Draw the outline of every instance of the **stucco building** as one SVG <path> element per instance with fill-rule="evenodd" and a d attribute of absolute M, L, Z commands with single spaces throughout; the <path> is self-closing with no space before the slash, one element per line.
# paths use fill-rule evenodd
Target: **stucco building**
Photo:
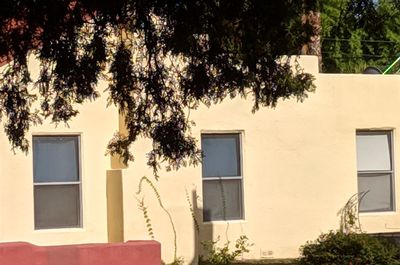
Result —
<path fill-rule="evenodd" d="M 292 100 L 279 102 L 275 109 L 265 108 L 251 114 L 252 100 L 235 99 L 207 108 L 203 106 L 190 114 L 196 122 L 193 132 L 205 154 L 204 163 L 197 167 L 186 167 L 178 171 L 160 172 L 161 180 L 155 181 L 146 163 L 146 153 L 152 145 L 147 139 L 140 139 L 132 148 L 137 160 L 125 167 L 116 159 L 105 155 L 106 146 L 113 133 L 123 129 L 117 108 L 106 107 L 106 94 L 94 102 L 80 106 L 80 114 L 70 122 L 68 127 L 46 123 L 32 129 L 28 136 L 31 141 L 31 150 L 27 155 L 10 151 L 10 145 L 5 135 L 0 133 L 1 160 L 0 167 L 0 242 L 25 241 L 40 245 L 52 245 L 105 242 L 119 242 L 136 239 L 150 239 L 143 213 L 137 203 L 144 197 L 155 239 L 161 242 L 163 259 L 170 262 L 176 249 L 174 242 L 175 234 L 177 255 L 183 257 L 188 264 L 196 260 L 200 241 L 220 238 L 219 242 L 234 241 L 241 235 L 246 235 L 253 244 L 251 252 L 242 257 L 252 259 L 297 257 L 301 245 L 322 233 L 338 229 L 340 220 L 338 213 L 352 195 L 363 191 L 367 192 L 360 206 L 360 222 L 364 231 L 371 233 L 400 232 L 400 189 L 397 179 L 399 174 L 400 118 L 400 75 L 319 74 L 317 57 L 305 56 L 300 59 L 302 67 L 315 76 L 316 91 L 303 102 Z M 144 181 L 142 192 L 137 195 L 139 180 L 146 175 L 155 185 L 165 209 L 170 213 L 177 234 L 174 233 L 168 215 L 161 207 L 150 185 Z"/>

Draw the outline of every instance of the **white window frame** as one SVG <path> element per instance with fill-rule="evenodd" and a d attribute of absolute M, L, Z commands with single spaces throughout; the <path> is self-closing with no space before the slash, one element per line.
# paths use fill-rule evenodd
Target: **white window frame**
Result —
<path fill-rule="evenodd" d="M 245 220 L 244 201 L 243 175 L 243 148 L 242 131 L 203 131 L 201 134 L 201 142 L 205 138 L 210 137 L 208 138 L 217 137 L 226 137 L 233 136 L 238 138 L 238 144 L 237 149 L 239 158 L 238 160 L 239 172 L 239 176 L 232 176 L 204 177 L 202 172 L 202 185 L 204 190 L 204 182 L 211 181 L 237 180 L 240 180 L 239 207 L 239 218 L 229 219 L 225 218 L 219 219 L 204 220 L 204 208 L 203 211 L 203 222 L 210 223 L 208 222 L 229 221 Z M 203 194 L 204 197 L 204 191 Z"/>
<path fill-rule="evenodd" d="M 390 170 L 360 170 L 359 171 L 357 167 L 357 184 L 360 178 L 364 177 L 368 177 L 368 175 L 379 174 L 386 174 L 390 175 L 391 195 L 391 205 L 390 209 L 386 210 L 380 209 L 382 210 L 360 210 L 360 207 L 358 207 L 360 213 L 369 213 L 390 212 L 394 212 L 396 208 L 395 184 L 394 155 L 394 151 L 393 130 L 356 130 L 356 136 L 361 135 L 389 135 L 389 142 Z M 368 193 L 364 194 L 359 194 L 359 205 L 365 195 L 366 197 Z"/>
<path fill-rule="evenodd" d="M 78 221 L 78 225 L 74 226 L 66 226 L 47 228 L 43 228 L 37 227 L 37 225 L 34 221 L 34 229 L 37 230 L 61 229 L 78 228 L 83 228 L 83 212 L 82 189 L 82 165 L 81 142 L 81 134 L 79 133 L 39 133 L 32 135 L 32 143 L 34 138 L 39 137 L 47 137 L 51 138 L 56 137 L 71 137 L 77 138 L 78 148 L 76 155 L 77 155 L 78 169 L 78 177 L 79 181 L 59 182 L 35 182 L 34 170 L 33 173 L 33 188 L 35 191 L 35 187 L 42 186 L 55 186 L 74 185 L 78 185 L 79 206 L 78 213 L 79 214 Z M 36 206 L 34 202 L 34 215 L 36 212 L 35 210 Z M 35 168 L 34 159 L 33 158 L 32 163 Z M 32 201 L 35 202 L 35 199 Z"/>

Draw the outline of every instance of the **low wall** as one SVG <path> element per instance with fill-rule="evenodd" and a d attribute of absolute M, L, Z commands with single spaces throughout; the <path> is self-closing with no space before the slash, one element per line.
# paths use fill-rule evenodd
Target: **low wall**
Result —
<path fill-rule="evenodd" d="M 36 246 L 25 242 L 5 243 L 0 243 L 0 264 L 3 265 L 129 265 L 139 264 L 142 265 L 161 265 L 161 251 L 160 244 L 155 241 L 129 241 L 124 243 L 89 244 L 75 245 L 51 246 Z"/>

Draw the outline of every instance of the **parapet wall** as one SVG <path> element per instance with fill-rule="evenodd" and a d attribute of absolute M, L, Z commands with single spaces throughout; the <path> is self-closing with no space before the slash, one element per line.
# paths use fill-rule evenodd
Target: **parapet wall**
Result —
<path fill-rule="evenodd" d="M 161 265 L 161 251 L 160 244 L 155 241 L 129 241 L 125 243 L 97 244 L 67 245 L 59 246 L 36 246 L 25 242 L 5 243 L 0 243 L 0 264 L 3 265 L 111 265 L 124 265 L 129 264 L 152 265 Z"/>

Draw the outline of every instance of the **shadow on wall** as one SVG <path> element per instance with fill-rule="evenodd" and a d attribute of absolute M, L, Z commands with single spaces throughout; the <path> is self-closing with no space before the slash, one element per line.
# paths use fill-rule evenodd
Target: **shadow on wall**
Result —
<path fill-rule="evenodd" d="M 201 242 L 213 240 L 213 225 L 203 225 L 203 209 L 198 207 L 198 195 L 196 190 L 192 190 L 191 199 L 192 203 L 191 207 L 191 211 L 193 220 L 193 224 L 194 242 L 193 241 L 194 249 L 194 255 L 193 260 L 187 264 L 194 265 L 198 265 L 199 255 L 203 254 L 201 250 L 202 248 Z"/>
<path fill-rule="evenodd" d="M 190 206 L 193 219 L 194 231 L 194 247 L 195 251 L 193 260 L 187 264 L 195 265 L 198 264 L 199 256 L 202 257 L 201 264 L 219 264 L 223 261 L 226 264 L 234 263 L 236 259 L 244 258 L 243 254 L 249 252 L 253 244 L 249 243 L 247 236 L 243 232 L 243 226 L 236 226 L 235 230 L 240 228 L 241 232 L 240 236 L 233 241 L 229 239 L 230 221 L 234 213 L 232 205 L 232 192 L 228 189 L 224 189 L 221 180 L 215 183 L 222 186 L 216 190 L 218 191 L 214 197 L 208 196 L 205 203 L 204 198 L 207 194 L 203 195 L 203 206 L 205 209 L 198 208 L 197 201 L 198 196 L 195 190 L 192 191 L 192 200 L 193 204 L 190 204 L 189 196 L 187 196 Z M 216 228 L 212 222 L 208 223 L 208 220 L 221 220 L 218 225 L 219 232 L 216 233 Z M 211 197 L 213 203 L 210 204 L 210 197 Z M 225 238 L 222 242 L 220 237 Z M 224 227 L 226 229 L 219 229 Z M 202 221 L 205 220 L 206 224 Z M 236 231 L 235 234 L 240 231 Z"/>
<path fill-rule="evenodd" d="M 170 213 L 169 208 L 164 205 L 162 198 L 162 194 L 159 193 L 158 189 L 151 179 L 145 176 L 140 179 L 138 186 L 138 190 L 136 193 L 139 209 L 143 215 L 148 235 L 152 238 L 156 238 L 154 233 L 151 219 L 148 214 L 148 207 L 144 201 L 144 185 L 149 189 L 145 191 L 149 191 L 154 194 L 156 200 L 159 206 L 168 218 L 174 238 L 173 242 L 174 246 L 173 249 L 174 253 L 172 261 L 165 264 L 169 265 L 175 265 L 182 264 L 182 257 L 178 255 L 178 251 L 177 238 L 179 237 L 174 220 L 174 216 Z M 198 197 L 196 190 L 191 190 L 190 194 L 186 189 L 186 198 L 192 218 L 193 230 L 193 256 L 192 261 L 184 260 L 184 264 L 198 264 L 198 258 L 201 253 L 201 241 L 211 241 L 213 238 L 213 227 L 210 225 L 202 226 L 202 209 L 198 207 L 197 201 Z M 190 242 L 183 242 L 187 245 L 190 245 Z"/>

